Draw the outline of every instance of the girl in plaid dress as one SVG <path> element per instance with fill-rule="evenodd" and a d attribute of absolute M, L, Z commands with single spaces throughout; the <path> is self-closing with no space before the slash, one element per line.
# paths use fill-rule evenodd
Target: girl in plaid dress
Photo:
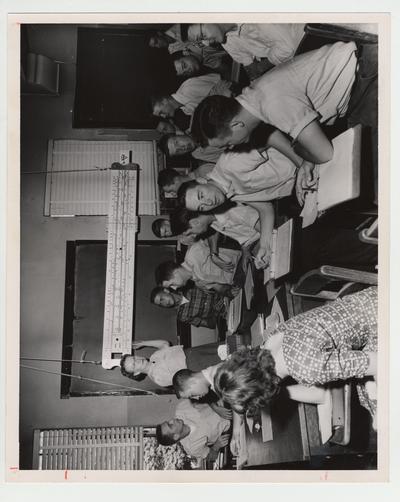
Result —
<path fill-rule="evenodd" d="M 376 376 L 377 354 L 377 287 L 372 287 L 298 315 L 279 325 L 269 336 L 260 348 L 242 350 L 232 355 L 231 359 L 222 364 L 215 376 L 215 390 L 238 412 L 248 411 L 253 413 L 268 403 L 289 376 L 301 385 L 287 386 L 289 396 L 295 399 L 310 402 L 307 398 L 307 388 L 314 386 L 311 392 L 317 388 L 334 381 L 356 378 L 360 403 L 369 410 L 374 418 L 376 410 L 376 401 L 369 399 L 365 389 L 365 381 Z"/>

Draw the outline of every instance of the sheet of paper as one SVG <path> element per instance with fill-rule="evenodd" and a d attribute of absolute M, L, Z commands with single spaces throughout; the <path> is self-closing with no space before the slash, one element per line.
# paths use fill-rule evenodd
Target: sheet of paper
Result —
<path fill-rule="evenodd" d="M 254 419 L 252 417 L 248 417 L 246 414 L 246 421 L 250 432 L 252 433 L 253 431 L 254 423 Z"/>
<path fill-rule="evenodd" d="M 327 395 L 327 398 L 323 404 L 317 404 L 317 410 L 319 422 L 319 427 L 321 438 L 321 443 L 324 444 L 331 438 L 332 434 L 332 403 L 331 394 L 330 391 Z"/>
<path fill-rule="evenodd" d="M 252 347 L 256 347 L 260 346 L 263 342 L 264 341 L 263 336 L 265 325 L 264 316 L 261 314 L 259 314 L 253 323 L 250 329 L 251 333 L 251 345 Z"/>
<path fill-rule="evenodd" d="M 274 298 L 271 310 L 271 317 L 273 313 L 277 315 L 279 319 L 278 320 L 279 323 L 283 322 L 285 319 L 279 302 L 276 296 Z"/>
<path fill-rule="evenodd" d="M 273 301 L 272 300 L 278 292 L 280 290 L 281 286 L 276 287 L 275 285 L 275 281 L 273 279 L 266 284 L 266 290 L 268 303 L 269 302 Z"/>
<path fill-rule="evenodd" d="M 267 408 L 262 409 L 261 414 L 262 436 L 263 442 L 267 442 L 273 440 L 272 420 L 271 419 L 271 411 L 269 406 L 265 407 Z"/>
<path fill-rule="evenodd" d="M 253 297 L 254 287 L 254 282 L 252 272 L 252 270 L 250 266 L 248 266 L 247 271 L 246 278 L 244 286 L 246 301 L 246 305 L 248 310 L 250 310 L 251 301 Z"/>
<path fill-rule="evenodd" d="M 314 223 L 317 218 L 318 214 L 317 196 L 317 192 L 307 192 L 303 209 L 300 215 L 302 218 L 302 228 L 305 228 L 309 226 Z"/>
<path fill-rule="evenodd" d="M 271 276 L 271 271 L 269 266 L 264 269 L 264 284 L 268 284 L 270 282 Z"/>
<path fill-rule="evenodd" d="M 318 166 L 319 170 L 318 197 L 318 211 L 324 211 L 336 205 L 359 196 L 360 192 L 360 161 L 361 139 L 361 124 L 347 130 L 332 140 L 334 151 L 333 158 L 329 161 Z"/>
<path fill-rule="evenodd" d="M 245 464 L 247 464 L 246 463 L 248 459 L 247 448 L 246 435 L 245 422 L 243 422 L 240 429 L 240 446 L 239 453 L 237 459 L 237 468 L 239 468 Z"/>

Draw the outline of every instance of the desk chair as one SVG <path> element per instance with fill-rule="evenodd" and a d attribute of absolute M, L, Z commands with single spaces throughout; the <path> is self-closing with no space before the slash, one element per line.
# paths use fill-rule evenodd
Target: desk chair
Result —
<path fill-rule="evenodd" d="M 322 266 L 303 275 L 297 283 L 291 287 L 290 292 L 292 295 L 328 301 L 332 301 L 338 298 L 359 290 L 361 285 L 377 285 L 377 274 L 331 266 Z M 351 384 L 346 382 L 343 386 L 332 388 L 332 400 L 333 406 L 332 415 L 333 435 L 329 441 L 332 443 L 345 446 L 350 443 L 350 433 L 351 415 L 350 411 L 351 395 Z"/>
<path fill-rule="evenodd" d="M 290 292 L 292 295 L 328 301 L 332 301 L 347 294 L 360 290 L 360 285 L 377 285 L 378 281 L 378 277 L 376 273 L 355 270 L 332 266 L 324 265 L 317 269 L 312 270 L 303 275 L 296 284 L 291 287 Z"/>
<path fill-rule="evenodd" d="M 376 218 L 372 223 L 371 225 L 361 230 L 359 234 L 359 239 L 363 242 L 367 243 L 368 244 L 373 244 L 377 245 L 378 243 L 378 218 Z"/>

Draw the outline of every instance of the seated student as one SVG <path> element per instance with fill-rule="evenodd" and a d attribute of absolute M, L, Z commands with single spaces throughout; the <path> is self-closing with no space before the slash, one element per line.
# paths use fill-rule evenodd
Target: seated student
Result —
<path fill-rule="evenodd" d="M 172 57 L 174 65 L 175 71 L 178 77 L 189 78 L 198 76 L 207 72 L 202 66 L 200 60 L 196 56 L 192 55 L 186 55 L 182 52 L 175 52 Z"/>
<path fill-rule="evenodd" d="M 360 402 L 374 417 L 376 410 L 376 400 L 369 398 L 365 386 L 366 379 L 377 376 L 377 307 L 378 295 L 376 287 L 371 287 L 300 314 L 280 324 L 268 335 L 266 340 L 260 348 L 242 350 L 232 354 L 231 358 L 219 365 L 214 373 L 214 381 L 215 391 L 238 413 L 249 412 L 253 414 L 260 408 L 269 403 L 289 377 L 297 381 L 299 385 L 289 385 L 287 389 L 289 396 L 296 400 L 309 402 L 310 387 L 315 386 L 310 395 L 322 392 L 321 386 L 340 380 L 356 379 Z M 189 392 L 183 397 L 191 397 Z M 173 381 L 175 387 L 175 374 Z"/>
<path fill-rule="evenodd" d="M 195 57 L 203 67 L 223 75 L 228 75 L 228 68 L 230 71 L 230 63 L 231 59 L 223 48 L 219 46 L 212 47 L 199 43 L 188 41 L 183 41 L 181 34 L 183 24 L 175 24 L 165 31 L 159 31 L 152 33 L 149 39 L 149 46 L 153 48 L 168 49 L 168 52 L 173 55 L 178 54 L 185 56 Z"/>
<path fill-rule="evenodd" d="M 165 134 L 158 142 L 160 148 L 166 155 L 171 157 L 189 154 L 194 158 L 209 163 L 216 163 L 220 156 L 224 151 L 224 149 L 207 146 L 203 147 L 195 141 L 191 135 L 187 134 Z"/>
<path fill-rule="evenodd" d="M 175 24 L 165 31 L 158 31 L 150 33 L 149 42 L 148 41 L 149 47 L 157 49 L 167 49 L 170 54 L 174 54 L 176 52 L 182 52 L 187 55 L 193 55 L 201 60 L 202 60 L 203 44 L 189 41 L 183 41 L 180 33 L 181 29 L 179 24 Z"/>
<path fill-rule="evenodd" d="M 176 52 L 172 55 L 175 71 L 178 77 L 185 78 L 189 78 L 212 72 L 220 74 L 223 79 L 229 80 L 231 75 L 231 70 L 232 60 L 228 54 L 222 49 L 220 50 L 210 46 L 204 46 L 202 49 L 202 57 L 196 56 L 192 54 L 187 54 L 183 51 Z"/>
<path fill-rule="evenodd" d="M 315 165 L 301 160 L 297 155 L 292 152 L 287 144 L 279 131 L 273 131 L 268 142 L 278 145 L 283 151 L 287 151 L 286 155 L 277 149 L 270 146 L 267 152 L 255 150 L 248 152 L 227 152 L 221 155 L 214 169 L 207 175 L 208 181 L 199 179 L 195 182 L 186 183 L 179 188 L 178 195 L 180 204 L 192 211 L 205 212 L 212 211 L 223 204 L 227 200 L 245 203 L 258 211 L 260 219 L 260 248 L 256 254 L 256 268 L 264 268 L 268 265 L 271 251 L 270 246 L 274 224 L 274 209 L 271 201 L 278 198 L 289 196 L 296 185 L 296 189 L 301 198 L 303 186 L 299 184 L 303 175 L 311 176 Z"/>
<path fill-rule="evenodd" d="M 177 313 L 177 319 L 182 322 L 191 324 L 195 326 L 201 326 L 213 329 L 215 328 L 219 319 L 226 317 L 226 309 L 225 300 L 223 296 L 211 291 L 205 291 L 194 286 L 194 287 L 185 288 L 180 291 L 176 291 L 161 287 L 157 287 L 152 290 L 150 300 L 154 304 L 164 308 L 175 308 Z"/>
<path fill-rule="evenodd" d="M 173 118 L 178 109 L 188 116 L 192 116 L 197 106 L 205 97 L 216 94 L 222 95 L 228 97 L 232 96 L 231 88 L 231 82 L 222 80 L 220 75 L 216 73 L 211 73 L 206 75 L 190 78 L 184 81 L 176 92 L 170 95 L 165 95 L 153 96 L 152 101 L 152 105 L 153 115 L 164 118 Z"/>
<path fill-rule="evenodd" d="M 251 65 L 255 59 L 267 58 L 272 65 L 278 65 L 293 58 L 298 47 L 304 35 L 304 23 L 286 24 L 269 23 L 259 24 L 254 23 L 234 24 L 208 24 L 190 24 L 187 29 L 183 30 L 183 40 L 188 40 L 197 43 L 205 40 L 212 44 L 219 43 L 229 53 L 233 60 L 243 65 L 245 69 Z"/>
<path fill-rule="evenodd" d="M 212 461 L 216 459 L 220 449 L 229 444 L 230 435 L 228 431 L 231 425 L 231 421 L 218 415 L 208 404 L 194 403 L 187 399 L 178 401 L 175 413 L 175 418 L 157 425 L 156 430 L 156 437 L 159 443 L 166 446 L 174 444 L 179 441 L 188 455 L 197 459 L 206 459 Z"/>
<path fill-rule="evenodd" d="M 236 288 L 232 288 L 235 270 L 241 254 L 240 251 L 222 248 L 219 252 L 221 259 L 226 263 L 231 263 L 231 267 L 222 268 L 214 263 L 211 258 L 209 244 L 202 240 L 192 244 L 185 255 L 185 259 L 181 265 L 171 261 L 161 263 L 157 268 L 155 273 L 156 283 L 161 286 L 168 288 L 171 287 L 175 289 L 183 288 L 190 279 L 199 287 L 207 290 L 211 289 L 225 295 L 230 296 L 236 292 Z"/>
<path fill-rule="evenodd" d="M 221 187 L 211 180 L 204 182 L 197 180 L 184 183 L 179 189 L 178 194 L 179 204 L 192 211 L 203 213 L 207 213 L 223 206 L 228 200 L 227 195 Z M 248 202 L 248 205 L 253 208 L 258 212 L 260 221 L 260 245 L 255 258 L 255 264 L 256 268 L 262 269 L 268 266 L 271 254 L 271 242 L 274 225 L 274 209 L 272 203 L 268 202 Z M 234 201 L 234 196 L 230 198 Z"/>
<path fill-rule="evenodd" d="M 159 186 L 160 190 L 171 195 L 172 197 L 176 197 L 179 187 L 184 183 L 191 180 L 195 179 L 200 176 L 203 177 L 207 175 L 213 168 L 215 164 L 205 164 L 195 169 L 187 174 L 180 174 L 177 170 L 170 168 L 159 171 L 157 182 Z"/>
<path fill-rule="evenodd" d="M 198 400 L 206 396 L 211 391 L 215 391 L 214 382 L 214 378 L 217 371 L 222 362 L 220 362 L 198 371 L 187 369 L 180 369 L 173 375 L 172 384 L 177 397 L 180 399 L 184 398 Z"/>
<path fill-rule="evenodd" d="M 121 373 L 127 377 L 139 381 L 143 380 L 146 376 L 158 385 L 164 387 L 171 386 L 174 374 L 178 371 L 188 367 L 193 368 L 197 371 L 207 367 L 211 364 L 217 364 L 220 360 L 217 353 L 218 343 L 207 344 L 185 349 L 180 345 L 171 346 L 169 342 L 165 340 L 148 340 L 141 342 L 136 342 L 132 344 L 132 348 L 137 350 L 146 347 L 152 347 L 156 349 L 149 358 L 128 354 L 124 355 L 120 362 Z"/>
<path fill-rule="evenodd" d="M 158 132 L 162 135 L 171 134 L 175 134 L 180 135 L 178 134 L 183 134 L 172 122 L 172 121 L 160 119 L 157 125 L 156 130 Z"/>
<path fill-rule="evenodd" d="M 260 239 L 259 213 L 251 207 L 243 204 L 238 203 L 228 208 L 224 211 L 220 211 L 201 213 L 202 212 L 188 211 L 185 207 L 176 212 L 174 220 L 174 229 L 178 232 L 190 236 L 200 237 L 206 234 L 210 228 L 237 241 L 243 247 L 248 247 Z"/>
<path fill-rule="evenodd" d="M 159 238 L 163 238 L 167 239 L 172 237 L 176 237 L 178 244 L 189 246 L 194 243 L 198 238 L 194 235 L 190 235 L 178 234 L 174 233 L 171 229 L 171 220 L 164 218 L 159 218 L 154 220 L 152 224 L 152 231 L 155 236 Z"/>
<path fill-rule="evenodd" d="M 352 94 L 357 94 L 357 88 L 367 81 L 372 85 L 376 79 L 376 67 L 367 69 L 361 57 L 359 69 L 365 78 L 356 80 L 357 65 L 356 46 L 353 42 L 338 42 L 294 57 L 291 61 L 278 66 L 251 83 L 237 98 L 228 98 L 217 96 L 208 97 L 199 105 L 193 117 L 192 130 L 196 130 L 200 143 L 218 147 L 224 147 L 246 143 L 252 131 L 262 122 L 271 124 L 291 137 L 296 153 L 305 159 L 315 163 L 323 163 L 329 161 L 333 154 L 332 144 L 323 131 L 320 125 L 332 125 L 337 119 L 346 115 Z M 359 100 L 365 105 L 375 106 L 372 96 L 367 94 Z"/>

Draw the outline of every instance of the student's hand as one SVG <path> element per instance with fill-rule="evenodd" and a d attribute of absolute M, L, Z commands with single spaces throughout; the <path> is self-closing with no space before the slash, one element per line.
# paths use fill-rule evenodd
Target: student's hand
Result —
<path fill-rule="evenodd" d="M 230 287 L 230 295 L 232 298 L 236 297 L 239 293 L 241 289 L 241 287 L 237 285 L 234 285 Z"/>
<path fill-rule="evenodd" d="M 218 450 L 228 445 L 230 436 L 229 433 L 225 433 L 227 434 L 224 434 L 214 443 L 213 448 Z"/>
<path fill-rule="evenodd" d="M 232 418 L 232 410 L 226 408 L 222 406 L 215 405 L 213 408 L 214 411 L 221 417 L 227 420 L 231 420 Z"/>
<path fill-rule="evenodd" d="M 132 342 L 132 349 L 136 349 L 137 350 L 142 348 L 146 346 L 146 344 L 142 342 Z"/>
<path fill-rule="evenodd" d="M 223 270 L 227 272 L 233 272 L 235 267 L 233 263 L 230 261 L 226 261 L 222 258 L 219 256 L 215 254 L 211 254 L 211 261 L 216 265 Z"/>
<path fill-rule="evenodd" d="M 234 429 L 230 443 L 230 449 L 232 453 L 234 456 L 238 456 L 240 451 L 240 434 L 239 430 L 235 431 Z"/>
<path fill-rule="evenodd" d="M 269 245 L 264 247 L 260 247 L 254 259 L 254 263 L 256 268 L 259 269 L 263 269 L 267 267 L 269 265 L 271 257 L 271 249 Z"/>
<path fill-rule="evenodd" d="M 296 196 L 299 203 L 302 207 L 304 204 L 306 191 L 311 189 L 316 188 L 317 180 L 314 173 L 315 164 L 307 161 L 304 161 L 298 171 L 296 181 Z"/>

